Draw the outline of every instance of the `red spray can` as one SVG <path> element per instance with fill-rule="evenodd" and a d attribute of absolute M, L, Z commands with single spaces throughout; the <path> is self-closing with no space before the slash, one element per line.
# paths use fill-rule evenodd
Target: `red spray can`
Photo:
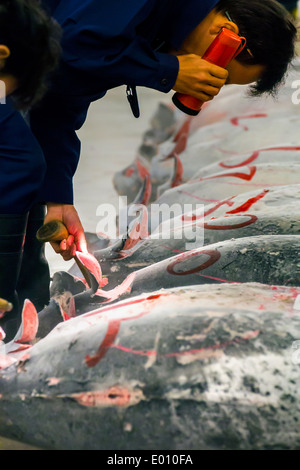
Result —
<path fill-rule="evenodd" d="M 214 40 L 205 53 L 202 58 L 207 61 L 223 68 L 226 68 L 229 64 L 244 48 L 246 44 L 246 39 L 240 36 L 226 28 L 223 28 Z M 196 98 L 191 96 L 179 93 L 175 93 L 173 97 L 173 102 L 178 109 L 189 115 L 195 116 L 198 115 L 204 103 Z"/>

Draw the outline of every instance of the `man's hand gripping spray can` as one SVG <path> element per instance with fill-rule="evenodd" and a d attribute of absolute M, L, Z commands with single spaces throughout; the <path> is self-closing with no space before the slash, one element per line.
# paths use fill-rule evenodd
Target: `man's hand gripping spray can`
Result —
<path fill-rule="evenodd" d="M 212 63 L 226 69 L 229 64 L 244 48 L 246 44 L 246 39 L 223 27 L 222 29 L 205 53 L 202 58 L 208 62 Z M 178 109 L 189 115 L 195 116 L 198 115 L 204 103 L 196 98 L 191 96 L 179 93 L 175 93 L 173 97 L 173 102 Z"/>

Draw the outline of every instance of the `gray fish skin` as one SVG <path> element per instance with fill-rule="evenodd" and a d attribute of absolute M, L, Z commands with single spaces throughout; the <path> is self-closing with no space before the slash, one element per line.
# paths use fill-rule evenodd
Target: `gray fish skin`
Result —
<path fill-rule="evenodd" d="M 240 195 L 252 191 L 265 190 L 275 186 L 295 185 L 299 183 L 300 164 L 283 165 L 267 164 L 261 164 L 254 167 L 243 167 L 236 170 L 226 170 L 214 175 L 210 175 L 207 179 L 191 180 L 189 182 L 168 190 L 151 205 L 149 211 L 149 221 L 151 221 L 151 232 L 156 228 L 153 222 L 157 217 L 157 213 L 161 213 L 161 206 L 166 204 L 171 207 L 178 204 L 184 212 L 184 205 L 189 204 L 193 205 L 200 204 L 205 204 L 205 201 L 213 200 L 220 201 L 231 197 L 234 195 Z M 248 176 L 254 175 L 250 181 L 245 181 L 233 175 L 236 173 Z M 169 218 L 169 214 L 166 213 L 165 219 Z"/>
<path fill-rule="evenodd" d="M 195 232 L 197 227 L 203 227 L 203 236 L 196 240 L 195 247 L 212 244 L 224 240 L 234 238 L 242 238 L 247 236 L 300 234 L 300 221 L 298 215 L 300 211 L 300 185 L 281 186 L 264 190 L 259 189 L 217 202 L 204 205 L 203 212 L 194 220 L 182 222 L 182 217 L 179 216 L 180 227 L 173 230 L 174 220 L 165 223 L 168 229 L 167 235 L 163 224 L 157 227 L 149 237 L 138 243 L 135 250 L 122 252 L 124 245 L 124 241 L 120 240 L 114 243 L 108 248 L 93 253 L 101 265 L 109 280 L 110 286 L 115 286 L 125 278 L 130 273 L 140 268 L 145 267 L 172 256 L 174 252 L 187 251 L 187 244 L 195 239 Z M 75 265 L 74 270 L 70 273 L 81 275 Z M 224 225 L 224 230 L 220 229 Z M 245 207 L 245 203 L 249 205 Z"/>
<path fill-rule="evenodd" d="M 159 288 L 172 288 L 176 287 L 202 284 L 239 283 L 257 282 L 269 285 L 300 286 L 300 235 L 262 235 L 235 239 L 231 239 L 180 253 L 146 267 L 134 270 L 129 292 L 123 294 L 115 301 L 155 291 Z M 95 308 L 95 304 L 103 305 L 104 299 L 89 296 L 86 291 L 81 294 L 77 294 L 75 298 L 79 303 L 81 313 L 85 313 Z M 118 278 L 119 273 L 114 273 L 118 282 L 125 281 Z M 106 285 L 105 290 L 109 290 Z"/>
<path fill-rule="evenodd" d="M 135 276 L 130 295 L 138 295 L 144 292 L 150 292 L 160 287 L 167 288 L 208 283 L 229 282 L 257 282 L 272 285 L 295 286 L 300 285 L 300 236 L 295 235 L 263 236 L 254 237 L 231 240 L 227 240 L 177 255 L 135 272 Z"/>
<path fill-rule="evenodd" d="M 137 250 L 127 257 L 116 259 L 106 258 L 103 252 L 103 257 L 98 255 L 98 260 L 107 276 L 110 288 L 112 288 L 119 284 L 125 277 L 139 269 L 153 265 L 165 259 L 171 258 L 176 253 L 185 252 L 187 244 L 195 237 L 195 227 L 191 226 L 188 231 L 185 227 L 185 235 L 188 235 L 188 239 L 181 236 L 181 229 L 174 232 L 170 240 L 166 240 L 162 238 L 151 237 L 140 244 Z M 209 222 L 210 229 L 204 228 L 204 245 L 207 246 L 225 240 L 230 240 L 249 237 L 255 237 L 263 235 L 300 235 L 300 220 L 294 215 L 286 212 L 275 216 L 262 216 L 251 225 L 234 229 L 221 229 L 222 226 L 227 227 L 242 224 L 240 223 L 251 221 L 248 216 L 240 217 L 242 216 L 221 217 Z M 201 237 L 198 247 L 196 242 L 195 247 L 201 248 L 203 245 L 203 241 Z M 219 230 L 214 230 L 215 226 Z"/>
<path fill-rule="evenodd" d="M 181 287 L 177 289 L 159 291 L 123 302 L 103 312 L 88 314 L 61 324 L 52 333 L 28 350 L 28 357 L 0 373 L 0 434 L 46 449 L 65 450 L 106 450 L 163 449 L 167 450 L 218 449 L 300 449 L 299 423 L 300 409 L 299 365 L 294 359 L 293 343 L 299 338 L 300 318 L 293 306 L 300 289 L 262 286 L 256 284 L 226 285 Z M 88 367 L 88 356 L 95 357 L 102 347 L 103 355 Z"/>

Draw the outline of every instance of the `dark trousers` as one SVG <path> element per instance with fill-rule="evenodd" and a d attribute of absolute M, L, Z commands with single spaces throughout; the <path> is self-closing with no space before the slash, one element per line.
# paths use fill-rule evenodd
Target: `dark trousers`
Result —
<path fill-rule="evenodd" d="M 14 307 L 12 311 L 7 313 L 0 321 L 0 325 L 4 330 L 6 334 L 6 342 L 10 341 L 15 335 L 21 323 L 21 316 L 24 300 L 29 299 L 35 306 L 38 312 L 42 310 L 49 302 L 50 298 L 49 288 L 50 284 L 50 276 L 49 267 L 45 257 L 45 249 L 44 244 L 40 243 L 36 238 L 36 232 L 43 224 L 45 213 L 45 205 L 36 205 L 27 215 L 0 215 L 0 297 L 12 303 Z"/>

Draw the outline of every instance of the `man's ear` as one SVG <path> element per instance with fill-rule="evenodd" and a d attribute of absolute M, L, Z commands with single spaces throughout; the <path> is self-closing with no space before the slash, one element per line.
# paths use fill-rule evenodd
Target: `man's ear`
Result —
<path fill-rule="evenodd" d="M 214 35 L 220 34 L 219 33 L 222 28 L 226 28 L 233 32 L 237 34 L 239 34 L 239 29 L 237 25 L 233 22 L 231 21 L 225 16 L 221 14 L 217 14 L 219 15 L 216 15 L 213 22 L 210 27 L 209 32 Z"/>
<path fill-rule="evenodd" d="M 5 61 L 10 55 L 11 54 L 10 50 L 7 46 L 3 45 L 0 44 L 0 69 L 4 67 L 5 63 Z"/>

